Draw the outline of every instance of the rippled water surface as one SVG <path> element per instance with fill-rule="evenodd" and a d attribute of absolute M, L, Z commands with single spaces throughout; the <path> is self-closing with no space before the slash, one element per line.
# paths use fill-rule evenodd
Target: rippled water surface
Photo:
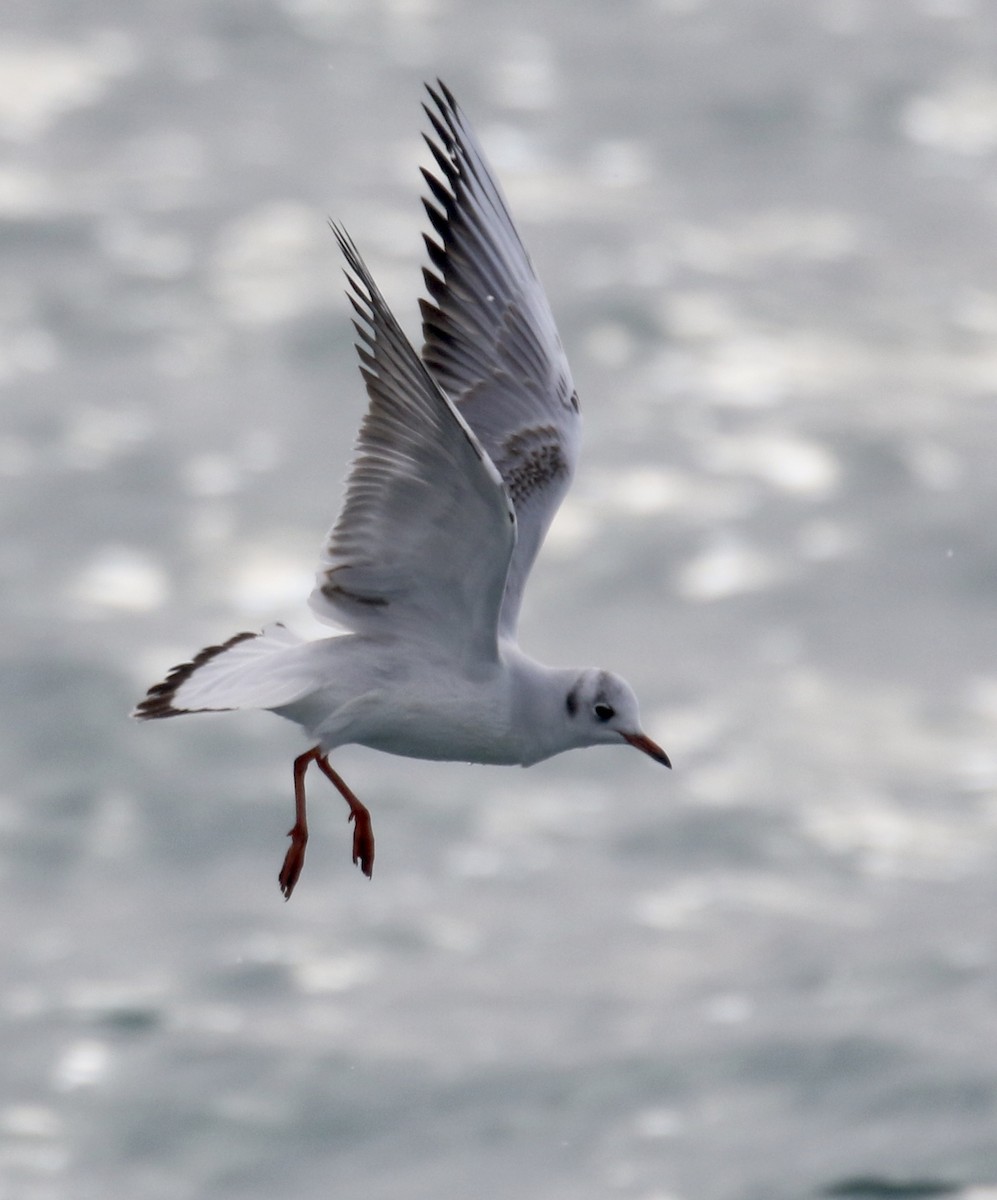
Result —
<path fill-rule="evenodd" d="M 0 1200 L 473 1197 L 477 1200 L 728 1200 L 997 1195 L 997 12 L 982 0 L 648 0 L 630 3 L 287 0 L 115 3 L 8 5 L 0 39 L 0 432 L 3 960 L 0 964 Z M 558 315 L 587 418 L 583 466 L 532 581 L 522 639 L 539 658 L 618 668 L 641 694 L 647 729 L 673 756 L 672 774 L 633 754 L 595 749 L 522 770 L 414 763 L 348 748 L 337 764 L 375 813 L 379 861 L 371 883 L 351 866 L 344 806 L 315 789 L 308 868 L 287 906 L 275 882 L 292 816 L 290 761 L 302 747 L 293 728 L 259 713 L 137 726 L 125 714 L 148 684 L 199 647 L 275 619 L 317 633 L 303 603 L 364 405 L 328 214 L 344 220 L 413 336 L 420 283 L 420 83 L 439 74 L 457 91 L 499 170 Z"/>

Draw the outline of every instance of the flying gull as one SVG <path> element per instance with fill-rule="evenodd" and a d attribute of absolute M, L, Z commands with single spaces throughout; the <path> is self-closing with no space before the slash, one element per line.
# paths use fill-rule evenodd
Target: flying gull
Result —
<path fill-rule="evenodd" d="M 413 758 L 527 766 L 573 748 L 628 744 L 668 767 L 669 757 L 641 730 L 637 698 L 624 679 L 601 669 L 551 669 L 526 656 L 517 645 L 517 625 L 526 578 L 574 473 L 580 438 L 579 401 L 549 304 L 480 145 L 450 91 L 439 81 L 424 107 L 433 131 L 425 137 L 438 170 L 423 172 L 430 194 L 423 202 L 436 236 L 424 238 L 432 267 L 423 271 L 430 299 L 421 301 L 424 344 L 420 357 L 401 330 L 349 235 L 332 225 L 343 254 L 369 405 L 360 430 L 341 512 L 326 541 L 310 605 L 320 619 L 339 628 L 337 636 L 305 641 L 278 623 L 206 648 L 151 687 L 132 715 L 143 721 L 199 712 L 265 708 L 302 726 L 311 746 L 294 761 L 295 821 L 278 883 L 288 899 L 302 871 L 307 841 L 305 774 L 314 762 L 345 798 L 353 824 L 353 860 L 369 878 L 375 859 L 370 815 L 329 761 L 330 751 L 350 743 Z"/>

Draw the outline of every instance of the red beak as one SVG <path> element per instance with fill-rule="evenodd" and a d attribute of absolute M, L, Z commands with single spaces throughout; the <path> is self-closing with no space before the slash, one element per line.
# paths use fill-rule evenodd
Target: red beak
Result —
<path fill-rule="evenodd" d="M 667 754 L 653 741 L 643 733 L 632 734 L 624 733 L 620 735 L 631 745 L 648 755 L 656 761 L 671 769 L 671 763 Z"/>

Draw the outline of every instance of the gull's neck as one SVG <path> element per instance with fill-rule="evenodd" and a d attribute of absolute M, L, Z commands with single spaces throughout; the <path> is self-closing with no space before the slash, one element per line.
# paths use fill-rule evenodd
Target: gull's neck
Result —
<path fill-rule="evenodd" d="M 579 674 L 575 668 L 553 668 L 540 663 L 526 655 L 515 645 L 507 644 L 503 649 L 503 657 L 511 692 L 511 715 L 514 728 L 522 734 L 524 747 L 523 765 L 529 765 L 580 745 L 570 724 L 566 719 L 566 699 Z"/>

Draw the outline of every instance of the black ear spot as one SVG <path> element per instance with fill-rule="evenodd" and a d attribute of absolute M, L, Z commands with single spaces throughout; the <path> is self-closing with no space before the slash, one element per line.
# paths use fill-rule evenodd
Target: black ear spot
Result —
<path fill-rule="evenodd" d="M 600 700 L 593 707 L 593 711 L 597 719 L 601 722 L 607 722 L 615 716 L 615 709 L 609 704 Z"/>

